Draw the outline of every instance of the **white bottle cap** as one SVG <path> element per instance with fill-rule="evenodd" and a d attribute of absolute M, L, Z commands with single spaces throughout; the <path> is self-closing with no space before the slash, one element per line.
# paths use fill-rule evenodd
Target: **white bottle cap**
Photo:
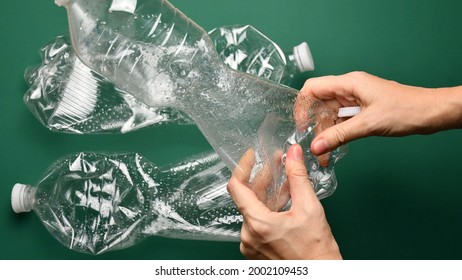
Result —
<path fill-rule="evenodd" d="M 32 209 L 30 203 L 26 203 L 26 189 L 30 186 L 18 183 L 14 185 L 11 195 L 11 203 L 14 213 L 30 212 Z"/>
<path fill-rule="evenodd" d="M 338 113 L 338 117 L 352 117 L 356 115 L 361 111 L 361 107 L 359 106 L 354 106 L 350 107 L 344 107 L 340 108 Z"/>
<path fill-rule="evenodd" d="M 59 6 L 67 6 L 70 2 L 70 0 L 55 0 L 55 4 Z"/>
<path fill-rule="evenodd" d="M 315 69 L 314 63 L 310 49 L 307 43 L 305 42 L 304 42 L 299 45 L 294 47 L 293 52 L 294 54 L 294 58 L 297 66 L 301 72 L 311 71 Z"/>
<path fill-rule="evenodd" d="M 137 0 L 113 0 L 111 5 L 109 9 L 109 12 L 118 11 L 126 12 L 129 13 L 134 14 L 137 4 Z"/>

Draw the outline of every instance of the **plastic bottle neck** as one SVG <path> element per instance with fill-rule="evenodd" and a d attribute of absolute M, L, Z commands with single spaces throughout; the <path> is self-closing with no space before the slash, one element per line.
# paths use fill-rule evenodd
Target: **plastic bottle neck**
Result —
<path fill-rule="evenodd" d="M 287 68 L 288 68 L 290 72 L 299 72 L 299 73 L 303 72 L 298 66 L 296 62 L 294 54 L 293 49 L 289 50 L 283 51 L 287 59 Z"/>
<path fill-rule="evenodd" d="M 305 41 L 299 45 L 295 46 L 294 48 L 289 51 L 286 51 L 285 54 L 288 59 L 287 63 L 287 67 L 288 67 L 302 73 L 305 72 L 314 70 L 314 63 L 311 52 L 307 43 Z"/>

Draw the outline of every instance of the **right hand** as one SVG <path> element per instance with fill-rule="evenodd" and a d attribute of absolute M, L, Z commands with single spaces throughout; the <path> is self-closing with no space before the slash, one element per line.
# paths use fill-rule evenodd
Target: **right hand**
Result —
<path fill-rule="evenodd" d="M 425 134 L 434 132 L 440 129 L 437 123 L 428 121 L 435 119 L 436 95 L 431 93 L 435 90 L 404 85 L 396 82 L 387 80 L 362 72 L 354 72 L 343 75 L 337 76 L 328 76 L 308 79 L 300 92 L 295 105 L 295 118 L 297 124 L 306 122 L 308 115 L 308 110 L 314 97 L 320 99 L 337 112 L 340 107 L 353 106 L 361 106 L 361 113 L 349 119 L 339 119 L 337 124 L 327 128 L 318 134 L 312 142 L 311 151 L 316 155 L 322 155 L 346 143 L 359 138 L 370 136 L 402 136 L 417 133 Z"/>

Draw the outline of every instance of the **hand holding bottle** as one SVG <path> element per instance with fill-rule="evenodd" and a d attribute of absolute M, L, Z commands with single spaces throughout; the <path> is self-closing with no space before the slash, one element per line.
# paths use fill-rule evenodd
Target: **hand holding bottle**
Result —
<path fill-rule="evenodd" d="M 286 169 L 290 194 L 292 201 L 290 210 L 283 212 L 273 212 L 258 198 L 267 176 L 257 176 L 251 183 L 249 181 L 254 162 L 254 153 L 250 150 L 244 155 L 233 173 L 228 186 L 228 191 L 244 218 L 241 234 L 241 242 L 240 249 L 244 256 L 250 259 L 341 259 L 341 254 L 327 222 L 323 208 L 313 190 L 304 164 L 303 153 L 299 145 L 293 145 L 288 151 L 286 161 Z"/>
<path fill-rule="evenodd" d="M 317 155 L 323 154 L 353 140 L 369 136 L 403 136 L 413 134 L 427 134 L 450 128 L 460 127 L 460 110 L 456 109 L 461 107 L 460 96 L 462 94 L 460 88 L 432 89 L 410 86 L 387 80 L 362 72 L 354 72 L 343 75 L 314 78 L 307 80 L 298 97 L 295 106 L 295 117 L 298 124 L 305 122 L 308 117 L 306 112 L 310 105 L 313 98 L 320 98 L 335 110 L 341 107 L 350 106 L 361 106 L 361 113 L 349 119 L 339 119 L 337 124 L 330 127 L 324 127 L 311 143 L 311 151 Z"/>

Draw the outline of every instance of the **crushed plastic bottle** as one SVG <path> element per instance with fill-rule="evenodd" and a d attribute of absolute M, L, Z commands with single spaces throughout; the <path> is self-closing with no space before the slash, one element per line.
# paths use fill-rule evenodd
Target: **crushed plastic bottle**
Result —
<path fill-rule="evenodd" d="M 231 25 L 213 29 L 209 33 L 211 39 L 215 46 L 217 51 L 224 62 L 233 69 L 248 73 L 275 81 L 286 85 L 290 85 L 296 75 L 303 72 L 314 70 L 314 62 L 308 44 L 305 42 L 295 47 L 291 50 L 285 52 L 274 42 L 261 32 L 251 25 Z"/>
<path fill-rule="evenodd" d="M 74 0 L 76 1 L 63 1 L 68 12 L 71 38 L 75 50 L 80 59 L 88 66 L 103 75 L 124 90 L 131 93 L 148 106 L 160 108 L 172 107 L 186 113 L 197 125 L 207 139 L 229 167 L 233 168 L 246 148 L 257 147 L 256 131 L 268 112 L 275 111 L 288 119 L 292 118 L 292 107 L 298 91 L 251 75 L 231 70 L 220 59 L 206 32 L 165 0 L 138 0 L 134 13 L 123 11 L 108 12 L 114 2 L 110 0 L 96 1 Z"/>
<path fill-rule="evenodd" d="M 24 96 L 24 101 L 29 109 L 43 125 L 53 131 L 82 134 L 97 133 L 127 133 L 150 125 L 167 123 L 194 124 L 187 116 L 171 108 L 158 109 L 148 107 L 127 92 L 118 88 L 105 78 L 83 64 L 75 54 L 67 36 L 59 36 L 41 49 L 42 65 L 38 67 L 26 69 L 25 78 L 30 87 Z M 248 25 L 243 26 L 236 25 L 217 28 L 209 32 L 214 44 L 224 62 L 233 69 L 250 73 L 287 85 L 291 82 L 295 74 L 313 69 L 314 65 L 308 45 L 304 43 L 296 47 L 290 52 L 283 53 L 278 46 L 255 28 Z"/>
<path fill-rule="evenodd" d="M 132 246 L 153 235 L 173 238 L 205 240 L 238 241 L 242 218 L 226 191 L 226 186 L 230 174 L 229 170 L 219 159 L 216 154 L 204 155 L 196 160 L 168 168 L 161 169 L 137 153 L 122 154 L 78 153 L 64 158 L 54 163 L 35 186 L 30 185 L 16 184 L 12 192 L 12 207 L 16 213 L 34 211 L 51 234 L 66 247 L 79 252 L 91 254 L 99 254 Z"/>
<path fill-rule="evenodd" d="M 67 8 L 72 43 L 79 58 L 88 66 L 104 76 L 120 88 L 131 93 L 148 106 L 158 108 L 171 107 L 183 112 L 194 121 L 212 146 L 230 169 L 234 168 L 243 153 L 249 148 L 253 148 L 257 153 L 257 171 L 265 164 L 270 164 L 273 159 L 272 154 L 284 148 L 287 138 L 296 130 L 293 115 L 293 105 L 297 94 L 296 90 L 252 75 L 232 70 L 222 62 L 206 32 L 165 0 L 149 0 L 129 1 L 137 8 L 117 10 L 112 6 L 116 1 L 56 0 L 57 4 L 63 5 Z M 271 150 L 263 151 L 260 142 L 267 141 L 258 137 L 258 130 L 269 114 L 279 120 L 273 123 L 277 136 L 271 139 Z M 278 192 L 271 190 L 268 195 L 273 195 Z M 332 113 L 332 119 L 337 117 Z"/>
<path fill-rule="evenodd" d="M 243 219 L 227 192 L 226 187 L 231 173 L 215 152 L 201 154 L 173 166 L 159 167 L 137 153 L 111 154 L 81 152 L 67 156 L 53 163 L 36 185 L 15 184 L 11 196 L 11 202 L 14 212 L 18 213 L 34 211 L 47 229 L 58 241 L 68 248 L 82 253 L 99 254 L 132 246 L 139 243 L 149 236 L 158 236 L 183 239 L 223 241 L 238 241 Z M 316 191 L 320 199 L 333 190 L 320 187 Z"/>
<path fill-rule="evenodd" d="M 149 107 L 138 100 L 132 95 L 115 86 L 102 76 L 84 65 L 77 57 L 70 46 L 69 39 L 65 36 L 60 36 L 41 49 L 42 66 L 27 69 L 25 75 L 29 88 L 24 97 L 24 102 L 29 109 L 43 125 L 53 131 L 82 134 L 95 133 L 124 133 L 155 124 L 171 123 L 192 124 L 192 121 L 183 114 L 171 108 L 162 109 Z"/>

